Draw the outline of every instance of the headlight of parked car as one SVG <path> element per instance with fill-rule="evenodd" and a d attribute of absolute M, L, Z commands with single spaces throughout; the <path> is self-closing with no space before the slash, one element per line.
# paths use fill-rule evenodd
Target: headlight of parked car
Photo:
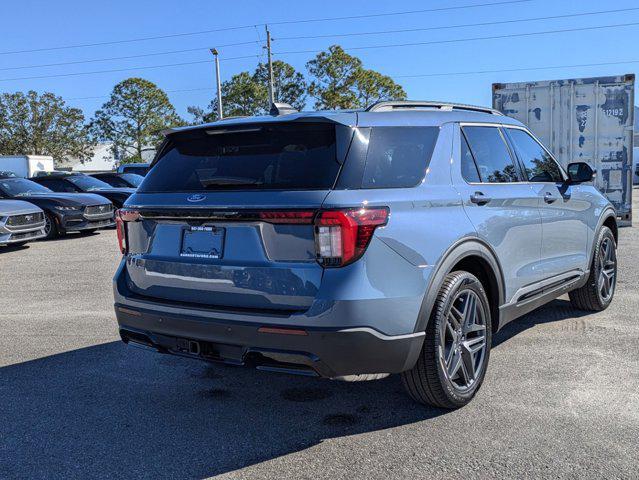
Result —
<path fill-rule="evenodd" d="M 69 206 L 55 206 L 54 208 L 59 211 L 80 211 L 82 208 L 83 207 Z"/>

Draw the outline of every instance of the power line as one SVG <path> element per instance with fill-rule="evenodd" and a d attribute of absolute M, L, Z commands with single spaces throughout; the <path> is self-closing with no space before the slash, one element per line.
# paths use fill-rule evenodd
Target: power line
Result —
<path fill-rule="evenodd" d="M 394 75 L 388 75 L 394 78 L 416 78 L 467 75 L 497 73 L 508 73 L 524 71 L 547 70 L 569 68 L 592 67 L 631 64 L 639 64 L 639 60 L 622 61 L 575 64 L 517 68 L 507 69 L 480 70 L 472 71 L 445 72 L 437 73 Z M 214 91 L 215 89 L 211 87 L 172 90 L 166 90 L 165 93 L 179 93 L 203 91 Z M 94 96 L 67 98 L 66 101 L 74 101 L 96 99 L 105 98 L 109 98 L 109 95 L 102 95 L 100 96 Z"/>
<path fill-rule="evenodd" d="M 256 24 L 235 26 L 205 30 L 152 36 L 118 40 L 78 44 L 51 47 L 47 47 L 0 52 L 0 55 L 8 55 L 81 48 L 131 43 L 154 40 L 198 35 L 244 29 L 250 28 L 254 28 Z M 495 6 L 510 4 L 528 3 L 536 0 L 505 0 L 494 2 L 477 4 L 473 4 L 417 10 L 371 14 L 336 17 L 315 18 L 275 22 L 265 22 L 274 25 L 304 24 L 304 23 L 359 19 L 368 18 L 426 13 Z"/>
<path fill-rule="evenodd" d="M 194 65 L 197 64 L 213 63 L 213 60 L 204 60 L 200 61 L 186 62 L 167 64 L 124 68 L 93 71 L 87 72 L 78 72 L 48 75 L 25 77 L 19 77 L 4 79 L 0 79 L 0 82 L 5 82 L 17 80 L 22 80 L 41 79 L 67 77 L 89 75 L 105 73 L 112 73 L 139 70 L 154 69 L 170 67 Z M 226 61 L 250 58 L 259 58 L 261 55 L 249 55 L 245 56 L 231 57 L 222 59 L 219 61 Z"/>
<path fill-rule="evenodd" d="M 196 51 L 208 51 L 208 48 L 203 47 L 202 47 L 188 49 L 176 50 L 124 56 L 74 61 L 24 66 L 12 67 L 6 67 L 0 68 L 0 71 L 28 69 L 49 67 L 91 63 L 110 61 L 131 59 L 156 56 L 193 52 Z M 216 48 L 221 48 L 260 43 L 257 41 L 245 41 L 247 42 L 242 42 L 220 45 Z"/>
<path fill-rule="evenodd" d="M 413 42 L 397 44 L 367 45 L 369 46 L 346 47 L 345 50 L 354 50 L 375 49 L 442 44 L 497 39 L 537 36 L 540 35 L 613 28 L 633 26 L 639 25 L 639 22 L 618 24 L 588 27 L 552 30 L 546 31 L 478 37 L 422 42 Z M 10 78 L 6 79 L 0 79 L 0 82 L 23 80 L 54 78 L 119 72 L 137 70 L 155 69 L 168 67 L 183 66 L 207 63 L 211 63 L 210 59 L 201 61 L 186 62 L 148 66 L 132 67 L 117 69 L 100 70 L 87 72 L 77 72 L 60 74 Z M 277 55 L 282 55 L 308 53 L 317 53 L 319 50 L 301 50 L 299 51 L 278 52 Z M 226 61 L 249 58 L 259 58 L 261 55 L 248 55 L 246 56 L 231 57 L 222 59 Z"/>
<path fill-rule="evenodd" d="M 205 91 L 215 91 L 214 87 L 201 87 L 199 88 L 182 89 L 170 90 L 165 90 L 165 93 L 183 93 Z M 74 101 L 89 100 L 106 98 L 110 98 L 110 95 L 101 95 L 97 96 L 73 97 L 64 99 L 67 101 Z"/>
<path fill-rule="evenodd" d="M 577 28 L 551 30 L 547 31 L 500 35 L 480 37 L 475 37 L 422 42 L 411 42 L 395 44 L 384 44 L 349 47 L 343 47 L 345 51 L 355 50 L 376 49 L 415 46 L 466 42 L 471 41 L 499 39 L 521 37 L 525 37 L 559 33 L 593 30 L 633 26 L 639 25 L 639 22 Z M 319 53 L 320 51 L 316 49 L 314 50 L 304 50 L 292 51 L 274 52 L 278 55 L 283 55 L 307 53 Z"/>
<path fill-rule="evenodd" d="M 601 66 L 607 66 L 627 64 L 634 64 L 639 63 L 639 60 L 630 60 L 628 61 L 602 62 L 598 63 L 589 63 L 579 64 L 563 65 L 532 67 L 528 67 L 508 69 L 484 70 L 473 71 L 453 72 L 438 73 L 418 74 L 396 75 L 392 75 L 393 78 L 412 78 L 435 77 L 445 76 L 466 75 L 496 73 L 503 73 L 540 70 L 546 70 L 568 68 L 590 67 Z"/>
<path fill-rule="evenodd" d="M 487 26 L 545 20 L 568 18 L 591 16 L 612 13 L 619 13 L 639 10 L 639 7 L 619 9 L 580 13 L 518 19 L 477 23 L 437 26 L 417 28 L 390 30 L 333 34 L 323 34 L 321 35 L 277 37 L 273 39 L 278 41 L 287 40 L 316 39 L 324 38 L 345 37 L 362 36 L 386 34 L 416 32 L 459 28 L 468 27 Z"/>
<path fill-rule="evenodd" d="M 496 6 L 508 4 L 527 3 L 534 0 L 511 0 L 507 1 L 503 1 L 477 4 L 470 4 L 458 6 L 454 6 L 415 10 L 389 13 L 371 14 L 358 15 L 339 17 L 332 17 L 312 19 L 274 22 L 267 22 L 271 25 L 281 25 L 328 21 L 345 20 L 351 20 L 356 19 L 406 15 L 424 13 L 430 13 L 455 10 L 470 8 L 474 8 L 492 6 Z"/>

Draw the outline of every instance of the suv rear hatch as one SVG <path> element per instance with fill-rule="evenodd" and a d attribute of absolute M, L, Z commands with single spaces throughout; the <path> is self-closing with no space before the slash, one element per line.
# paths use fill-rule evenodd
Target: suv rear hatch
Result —
<path fill-rule="evenodd" d="M 336 182 L 350 138 L 351 129 L 332 123 L 281 122 L 266 124 L 243 124 L 230 127 L 188 130 L 170 135 L 152 169 L 120 215 L 118 232 L 123 250 L 127 253 L 126 271 L 128 288 L 136 295 L 167 301 L 225 309 L 254 309 L 279 313 L 305 310 L 310 306 L 319 289 L 324 268 L 317 262 L 314 219 L 328 193 Z"/>

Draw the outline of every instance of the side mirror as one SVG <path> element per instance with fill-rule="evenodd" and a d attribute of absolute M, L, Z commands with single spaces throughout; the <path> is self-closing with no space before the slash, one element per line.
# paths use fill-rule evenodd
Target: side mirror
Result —
<path fill-rule="evenodd" d="M 576 162 L 568 164 L 568 170 L 569 182 L 572 184 L 577 184 L 592 181 L 594 177 L 596 172 L 590 167 L 590 165 L 584 162 Z"/>

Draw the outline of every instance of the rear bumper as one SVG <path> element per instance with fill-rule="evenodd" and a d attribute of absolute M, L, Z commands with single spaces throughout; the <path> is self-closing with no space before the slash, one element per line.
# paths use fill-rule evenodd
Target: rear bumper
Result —
<path fill-rule="evenodd" d="M 204 360 L 254 366 L 260 369 L 282 371 L 333 378 L 359 374 L 398 373 L 411 368 L 417 360 L 424 338 L 423 333 L 394 336 L 384 335 L 371 328 L 330 329 L 310 328 L 297 329 L 296 333 L 279 333 L 271 322 L 236 322 L 206 318 L 188 315 L 160 313 L 142 309 L 134 309 L 129 306 L 116 303 L 115 310 L 122 339 L 127 343 L 141 344 L 165 353 L 190 356 Z M 265 327 L 270 330 L 264 332 L 259 329 Z"/>

